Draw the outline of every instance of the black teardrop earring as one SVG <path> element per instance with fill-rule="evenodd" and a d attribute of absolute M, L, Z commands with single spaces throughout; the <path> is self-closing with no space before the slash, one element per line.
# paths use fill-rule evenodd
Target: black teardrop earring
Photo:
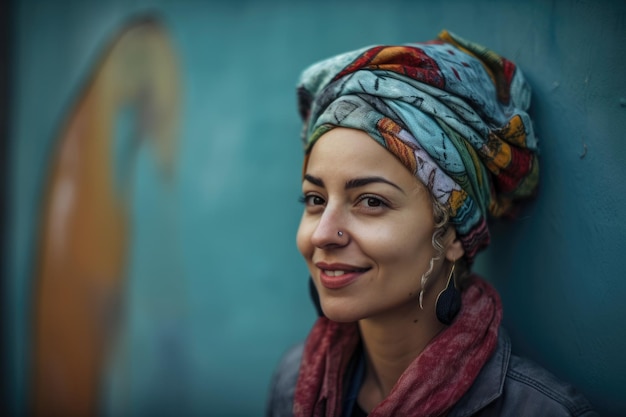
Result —
<path fill-rule="evenodd" d="M 447 325 L 451 324 L 461 307 L 461 292 L 456 286 L 454 275 L 455 263 L 453 263 L 447 282 L 446 288 L 439 293 L 436 302 L 436 315 L 439 321 L 444 324 Z"/>

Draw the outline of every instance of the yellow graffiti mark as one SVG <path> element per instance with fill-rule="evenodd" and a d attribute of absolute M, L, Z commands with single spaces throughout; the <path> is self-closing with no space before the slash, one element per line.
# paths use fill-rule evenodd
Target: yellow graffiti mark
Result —
<path fill-rule="evenodd" d="M 115 125 L 120 109 L 130 106 L 135 109 L 136 139 L 154 145 L 159 164 L 164 172 L 171 173 L 173 169 L 179 102 L 179 77 L 174 50 L 165 30 L 155 19 L 134 20 L 123 29 L 110 44 L 88 79 L 60 134 L 56 139 L 45 191 L 39 240 L 39 255 L 35 279 L 33 383 L 33 412 L 37 415 L 95 415 L 102 369 L 116 324 L 129 248 L 129 226 L 127 197 L 115 187 L 114 152 Z"/>

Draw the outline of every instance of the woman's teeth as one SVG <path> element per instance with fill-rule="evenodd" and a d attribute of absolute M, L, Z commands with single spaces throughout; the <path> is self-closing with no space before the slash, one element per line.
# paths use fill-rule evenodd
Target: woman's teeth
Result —
<path fill-rule="evenodd" d="M 345 274 L 345 271 L 341 270 L 325 270 L 324 273 L 328 276 L 339 276 Z"/>

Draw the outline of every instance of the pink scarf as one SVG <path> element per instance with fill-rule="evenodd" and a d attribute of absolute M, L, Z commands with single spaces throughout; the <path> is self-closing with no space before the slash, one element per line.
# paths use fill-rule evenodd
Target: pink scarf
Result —
<path fill-rule="evenodd" d="M 495 350 L 499 325 L 502 317 L 502 310 L 499 296 L 493 287 L 477 276 L 473 276 L 462 296 L 462 307 L 454 322 L 437 336 L 409 366 L 401 376 L 388 396 L 368 414 L 372 417 L 399 415 L 408 417 L 415 416 L 441 416 L 446 414 L 471 386 L 483 366 Z M 294 413 L 295 417 L 341 417 L 343 382 L 348 364 L 360 341 L 357 323 L 338 323 L 321 316 L 316 322 L 306 342 L 295 394 Z"/>

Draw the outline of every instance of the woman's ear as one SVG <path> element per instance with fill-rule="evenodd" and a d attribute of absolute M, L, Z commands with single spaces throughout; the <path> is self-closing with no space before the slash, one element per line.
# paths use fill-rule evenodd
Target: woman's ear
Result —
<path fill-rule="evenodd" d="M 461 242 L 458 238 L 456 234 L 456 230 L 452 227 L 450 227 L 446 234 L 448 235 L 446 240 L 447 244 L 445 249 L 445 253 L 446 259 L 453 262 L 461 258 L 464 254 L 464 250 L 463 246 Z"/>

